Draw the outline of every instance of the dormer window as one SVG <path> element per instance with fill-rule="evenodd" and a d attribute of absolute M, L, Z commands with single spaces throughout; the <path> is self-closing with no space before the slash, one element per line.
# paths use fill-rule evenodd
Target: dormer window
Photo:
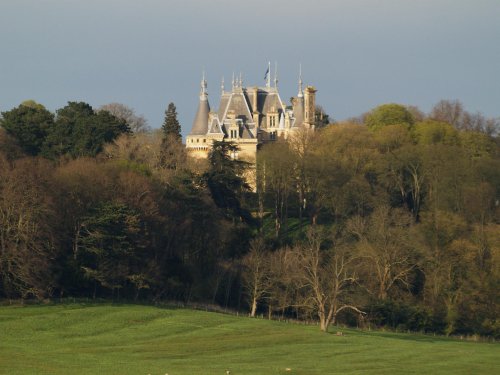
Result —
<path fill-rule="evenodd" d="M 276 127 L 278 124 L 278 115 L 276 114 L 269 114 L 268 117 L 268 126 L 271 127 Z"/>

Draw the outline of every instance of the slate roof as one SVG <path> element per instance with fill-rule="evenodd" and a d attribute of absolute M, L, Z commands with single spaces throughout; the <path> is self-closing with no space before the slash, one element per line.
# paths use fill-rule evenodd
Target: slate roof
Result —
<path fill-rule="evenodd" d="M 207 97 L 203 98 L 201 96 L 198 108 L 195 118 L 193 122 L 192 129 L 189 135 L 202 135 L 207 134 L 208 130 L 208 123 L 210 108 Z"/>
<path fill-rule="evenodd" d="M 233 111 L 236 118 L 242 119 L 244 123 L 253 122 L 253 117 L 249 107 L 248 100 L 243 91 L 231 93 L 229 97 L 223 113 L 218 119 L 222 122 L 226 119 L 228 111 Z M 223 104 L 221 99 L 221 108 Z M 219 115 L 221 112 L 219 108 Z"/>
<path fill-rule="evenodd" d="M 295 104 L 293 108 L 293 112 L 295 120 L 293 124 L 293 127 L 301 127 L 304 121 L 304 98 L 300 96 L 296 98 L 296 100 Z"/>

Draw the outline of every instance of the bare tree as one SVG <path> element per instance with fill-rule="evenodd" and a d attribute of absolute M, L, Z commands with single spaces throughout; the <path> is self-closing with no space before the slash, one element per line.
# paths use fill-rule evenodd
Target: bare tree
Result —
<path fill-rule="evenodd" d="M 464 109 L 463 104 L 457 100 L 452 101 L 448 100 L 441 100 L 433 107 L 429 117 L 436 120 L 446 122 L 452 125 L 457 129 L 462 130 L 482 132 L 493 136 L 497 134 L 500 128 L 500 119 L 496 118 L 487 118 L 480 113 L 470 113 Z"/>
<path fill-rule="evenodd" d="M 321 331 L 327 332 L 329 325 L 335 323 L 338 313 L 346 309 L 350 309 L 360 314 L 365 314 L 349 300 L 349 292 L 357 280 L 354 267 L 355 257 L 346 247 L 336 246 L 326 249 L 321 248 L 321 236 L 316 230 L 308 233 L 308 242 L 296 249 L 298 256 L 300 270 L 301 286 L 306 291 L 304 300 L 302 304 L 316 312 L 319 319 Z"/>
<path fill-rule="evenodd" d="M 0 156 L 0 288 L 7 297 L 28 297 L 43 298 L 51 294 L 52 284 L 50 261 L 52 254 L 53 245 L 50 233 L 50 222 L 51 214 L 47 195 L 44 189 L 45 179 L 50 173 L 50 166 L 41 160 L 23 159 L 16 161 L 12 166 Z"/>
<path fill-rule="evenodd" d="M 251 309 L 250 314 L 251 317 L 255 317 L 257 309 L 258 303 L 265 296 L 269 293 L 269 289 L 271 285 L 270 281 L 269 262 L 268 255 L 266 252 L 264 240 L 261 236 L 251 241 L 250 246 L 250 252 L 242 259 L 243 269 L 243 284 L 250 302 Z"/>
<path fill-rule="evenodd" d="M 359 256 L 367 261 L 364 262 L 365 284 L 378 298 L 383 300 L 387 298 L 389 292 L 395 284 L 400 283 L 408 287 L 412 270 L 416 267 L 416 250 L 413 245 L 412 230 L 413 218 L 402 209 L 392 209 L 387 206 L 382 206 L 375 209 L 371 216 L 367 218 L 359 216 L 352 218 L 347 225 L 347 230 L 358 239 L 357 248 Z"/>
<path fill-rule="evenodd" d="M 297 253 L 288 247 L 284 247 L 269 254 L 269 261 L 270 283 L 269 294 L 267 299 L 269 319 L 273 312 L 280 312 L 283 316 L 285 311 L 291 307 L 298 308 L 296 301 L 299 293 L 299 285 L 297 259 Z"/>
<path fill-rule="evenodd" d="M 147 121 L 142 115 L 136 115 L 133 109 L 123 104 L 119 103 L 111 103 L 102 106 L 99 108 L 99 112 L 103 110 L 108 112 L 120 119 L 126 121 L 132 131 L 135 133 L 147 132 L 150 131 L 150 127 L 148 126 Z"/>
<path fill-rule="evenodd" d="M 452 125 L 456 128 L 460 128 L 461 122 L 465 111 L 461 102 L 457 100 L 452 101 L 448 100 L 441 100 L 431 109 L 430 117 L 435 120 L 440 121 L 446 122 Z"/>

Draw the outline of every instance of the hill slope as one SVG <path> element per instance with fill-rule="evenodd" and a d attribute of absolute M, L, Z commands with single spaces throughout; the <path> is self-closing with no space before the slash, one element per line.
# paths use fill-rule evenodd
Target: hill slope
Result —
<path fill-rule="evenodd" d="M 290 324 L 182 309 L 163 309 L 144 306 L 76 305 L 54 306 L 0 307 L 0 374 L 114 374 L 225 375 L 227 370 L 236 375 L 309 374 L 419 374 L 423 373 L 446 374 L 500 373 L 500 346 L 496 344 L 462 342 L 426 336 L 344 330 L 345 336 L 321 333 L 317 327 Z"/>

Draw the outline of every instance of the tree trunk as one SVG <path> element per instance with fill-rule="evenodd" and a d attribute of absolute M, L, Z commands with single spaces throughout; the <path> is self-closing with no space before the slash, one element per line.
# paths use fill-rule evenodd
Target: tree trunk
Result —
<path fill-rule="evenodd" d="M 252 303 L 251 311 L 250 315 L 251 317 L 255 317 L 256 313 L 257 305 L 257 300 L 254 296 Z"/>

